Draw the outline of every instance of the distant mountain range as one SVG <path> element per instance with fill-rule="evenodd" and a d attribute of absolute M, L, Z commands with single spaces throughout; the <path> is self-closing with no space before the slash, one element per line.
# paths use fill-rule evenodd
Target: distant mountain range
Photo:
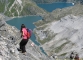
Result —
<path fill-rule="evenodd" d="M 39 12 L 40 14 L 45 13 L 45 10 L 44 10 L 36 5 L 36 3 L 30 0 L 0 0 L 0 13 L 1 13 L 7 16 L 12 16 L 10 17 L 14 16 L 12 17 L 16 16 L 20 16 L 33 15 L 37 15 Z"/>
<path fill-rule="evenodd" d="M 4 15 L 12 17 L 13 15 L 13 17 L 16 16 L 20 16 L 33 15 L 43 15 L 43 16 L 47 14 L 47 12 L 41 8 L 36 5 L 36 3 L 47 3 L 60 2 L 72 2 L 77 3 L 78 2 L 82 2 L 82 0 L 0 0 L 0 13 L 4 14 Z"/>

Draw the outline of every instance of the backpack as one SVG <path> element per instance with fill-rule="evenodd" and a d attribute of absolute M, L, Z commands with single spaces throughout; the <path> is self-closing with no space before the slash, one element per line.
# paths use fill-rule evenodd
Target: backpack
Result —
<path fill-rule="evenodd" d="M 31 39 L 32 31 L 31 29 L 26 29 L 27 31 L 27 36 L 28 40 L 30 37 Z"/>

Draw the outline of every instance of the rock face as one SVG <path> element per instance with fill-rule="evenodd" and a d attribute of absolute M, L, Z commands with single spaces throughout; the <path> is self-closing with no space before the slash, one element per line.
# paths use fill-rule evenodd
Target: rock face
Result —
<path fill-rule="evenodd" d="M 74 7 L 68 7 L 68 8 L 53 10 L 55 11 L 51 12 L 51 14 L 54 18 L 54 20 L 49 20 L 52 22 L 46 22 L 45 20 L 43 25 L 36 25 L 37 28 L 34 30 L 36 32 L 35 36 L 36 34 L 37 39 L 41 44 L 41 45 L 45 51 L 50 56 L 57 54 L 57 55 L 62 56 L 68 57 L 71 52 L 74 51 L 74 52 L 79 54 L 80 58 L 82 58 L 83 56 L 83 43 L 82 45 L 83 40 L 82 35 L 83 37 L 83 31 L 82 33 L 83 27 L 82 28 L 83 24 L 83 21 L 82 23 L 83 19 L 83 10 L 82 12 L 83 8 L 82 9 L 83 5 L 77 4 L 79 5 L 72 6 Z"/>
<path fill-rule="evenodd" d="M 68 57 L 71 52 L 73 51 L 79 54 L 80 58 L 82 58 L 83 56 L 83 42 L 82 44 L 83 40 L 83 26 L 82 28 L 83 24 L 83 17 L 81 16 L 67 15 L 69 16 L 66 16 L 62 18 L 60 19 L 62 20 L 51 22 L 53 23 L 49 23 L 47 27 L 45 29 L 41 30 L 36 30 L 38 31 L 37 34 L 40 40 L 43 41 L 48 39 L 45 38 L 49 38 L 47 42 L 41 45 L 45 51 L 45 53 L 46 51 L 49 56 L 50 56 L 55 53 L 60 56 L 65 55 L 65 57 Z M 50 37 L 46 37 L 47 33 L 45 33 L 45 31 L 49 31 L 49 34 L 47 34 L 51 36 Z M 52 37 L 51 38 L 52 35 L 56 35 Z M 40 32 L 41 31 L 43 32 Z"/>
<path fill-rule="evenodd" d="M 42 53 L 40 49 L 37 45 L 33 46 L 31 46 L 32 41 L 30 39 L 28 43 L 27 42 L 26 51 L 27 51 L 26 55 L 24 55 L 20 52 L 17 51 L 17 48 L 19 48 L 19 44 L 21 40 L 20 35 L 20 33 L 18 29 L 13 26 L 8 25 L 3 19 L 4 18 L 0 18 L 0 60 L 53 60 L 51 58 L 47 56 L 43 53 Z M 2 16 L 1 14 L 0 17 Z"/>

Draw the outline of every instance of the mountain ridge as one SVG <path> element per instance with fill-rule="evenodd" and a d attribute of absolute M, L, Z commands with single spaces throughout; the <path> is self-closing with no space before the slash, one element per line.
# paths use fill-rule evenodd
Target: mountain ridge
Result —
<path fill-rule="evenodd" d="M 45 20 L 40 21 L 33 23 L 37 26 L 36 27 L 34 31 L 36 32 L 35 34 L 38 41 L 38 43 L 39 41 L 41 45 L 45 51 L 49 56 L 56 55 L 56 54 L 62 56 L 68 57 L 71 52 L 74 51 L 74 52 L 79 54 L 80 58 L 82 58 L 83 56 L 82 50 L 81 47 L 82 49 L 82 44 L 80 44 L 79 40 L 82 42 L 82 33 L 79 34 L 78 32 L 82 32 L 81 27 L 82 29 L 82 22 L 79 22 L 83 20 L 83 7 L 82 9 L 83 5 L 79 4 L 77 4 L 74 6 L 61 9 L 57 9 L 52 12 L 51 13 L 51 14 L 47 16 Z M 51 18 L 47 18 L 51 16 L 55 18 L 52 20 Z M 77 20 L 78 22 L 77 24 L 76 22 Z M 79 42 L 79 43 L 75 43 L 75 42 Z M 43 23 L 40 25 L 38 24 Z M 78 35 L 79 35 L 81 36 L 78 37 Z M 75 38 L 74 38 L 75 36 L 77 37 Z M 77 46 L 78 48 L 75 47 Z M 77 29 L 76 27 L 77 25 Z M 63 23 L 60 23 L 61 22 Z M 68 23 L 69 22 L 71 23 Z M 75 23 L 75 26 L 74 24 Z M 76 32 L 76 35 L 75 34 Z M 73 35 L 74 33 L 74 36 Z"/>
<path fill-rule="evenodd" d="M 0 11 L 2 13 L 7 16 L 13 17 L 11 16 L 15 17 L 13 16 L 22 16 L 33 15 L 46 14 L 45 10 L 43 10 L 43 9 L 38 7 L 35 2 L 34 2 L 30 0 L 11 0 L 13 1 L 9 0 L 5 0 L 7 1 L 1 0 L 0 1 L 1 4 L 0 5 L 2 8 Z"/>

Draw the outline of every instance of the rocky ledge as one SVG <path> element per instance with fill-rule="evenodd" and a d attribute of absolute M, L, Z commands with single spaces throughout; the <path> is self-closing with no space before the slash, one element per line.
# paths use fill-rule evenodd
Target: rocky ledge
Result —
<path fill-rule="evenodd" d="M 5 17 L 2 15 L 0 15 L 0 60 L 53 60 L 51 58 L 42 53 L 40 49 L 37 45 L 31 46 L 32 41 L 30 39 L 26 47 L 27 52 L 26 55 L 24 55 L 16 49 L 19 47 L 19 42 L 21 41 L 20 34 L 19 30 L 13 26 L 8 25 L 4 20 Z"/>

